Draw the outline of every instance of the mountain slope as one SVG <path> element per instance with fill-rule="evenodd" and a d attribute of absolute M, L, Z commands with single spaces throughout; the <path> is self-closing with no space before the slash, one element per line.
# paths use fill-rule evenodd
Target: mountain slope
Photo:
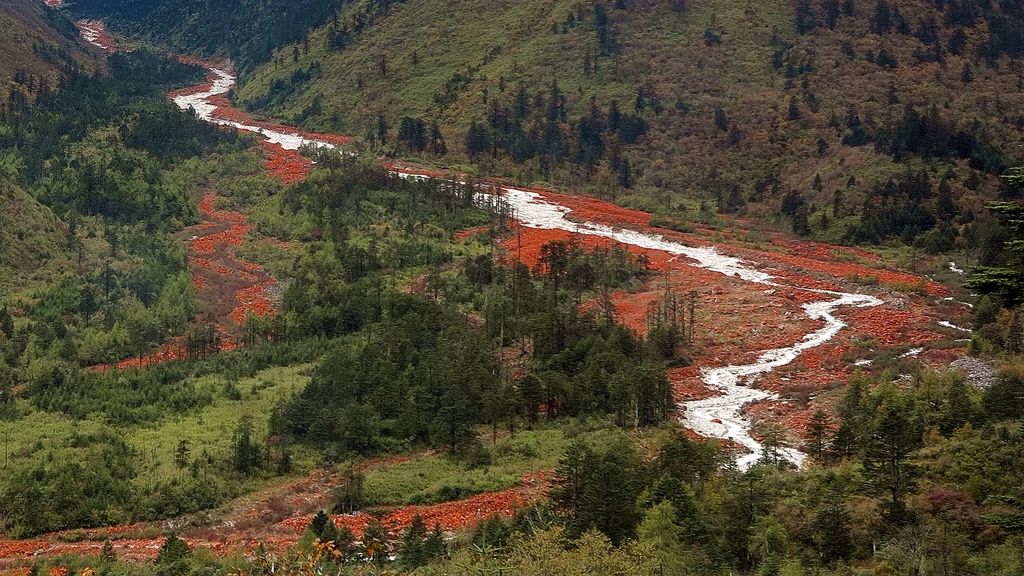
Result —
<path fill-rule="evenodd" d="M 95 64 L 79 39 L 77 30 L 67 19 L 35 0 L 9 0 L 0 4 L 0 28 L 3 32 L 3 40 L 0 44 L 0 102 L 8 102 L 13 98 L 20 103 L 33 101 L 44 86 L 50 90 L 57 89 L 63 69 L 77 67 L 91 68 Z"/>
<path fill-rule="evenodd" d="M 105 19 L 111 29 L 125 35 L 153 41 L 178 50 L 204 56 L 230 56 L 241 70 L 245 70 L 267 60 L 278 46 L 301 40 L 310 29 L 327 21 L 342 2 L 338 0 L 81 0 L 70 6 L 74 14 L 84 17 Z"/>
<path fill-rule="evenodd" d="M 5 289 L 15 286 L 30 274 L 67 257 L 66 236 L 66 227 L 51 211 L 14 184 L 0 176 L 0 288 Z"/>
<path fill-rule="evenodd" d="M 483 149 L 496 148 L 499 166 L 526 175 L 542 173 L 557 180 L 611 195 L 633 185 L 635 204 L 694 215 L 701 200 L 718 209 L 793 220 L 794 229 L 835 241 L 863 236 L 875 240 L 896 235 L 911 239 L 935 227 L 945 213 L 935 206 L 941 179 L 956 202 L 955 212 L 973 212 L 1000 187 L 994 175 L 1021 157 L 1024 98 L 1020 92 L 1023 8 L 1016 2 L 892 0 L 770 0 L 765 2 L 634 0 L 582 4 L 571 0 L 501 2 L 420 0 L 384 3 L 365 0 L 345 6 L 338 20 L 313 32 L 308 40 L 285 49 L 245 81 L 237 96 L 251 110 L 320 128 L 361 134 L 377 131 L 379 115 L 389 122 L 393 141 L 403 115 L 438 123 L 449 150 L 461 159 L 473 121 L 483 124 Z M 892 197 L 902 205 L 911 201 L 907 170 L 927 172 L 926 217 L 907 217 L 868 232 L 853 230 L 862 224 L 852 208 Z M 618 100 L 622 112 L 640 115 L 649 128 L 635 143 L 615 142 L 613 129 L 584 135 L 587 118 L 608 122 L 611 100 Z M 564 153 L 550 161 L 543 149 L 549 126 L 543 118 L 553 80 L 558 81 Z M 521 83 L 530 97 L 521 130 L 534 146 L 534 155 L 513 164 L 515 132 L 506 122 Z M 584 142 L 602 148 L 600 155 L 576 154 Z M 886 195 L 882 189 L 891 178 L 897 193 Z M 798 196 L 786 206 L 779 206 L 789 190 Z"/>

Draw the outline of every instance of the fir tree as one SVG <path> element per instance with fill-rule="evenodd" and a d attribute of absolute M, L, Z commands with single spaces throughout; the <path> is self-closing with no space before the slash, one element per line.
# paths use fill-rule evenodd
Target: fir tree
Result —
<path fill-rule="evenodd" d="M 909 419 L 905 407 L 890 404 L 884 407 L 868 440 L 864 458 L 865 473 L 870 481 L 890 496 L 884 516 L 887 522 L 895 526 L 902 525 L 906 520 L 906 507 L 903 498 L 913 484 L 913 468 L 909 462 L 909 457 L 920 441 L 920 435 Z"/>

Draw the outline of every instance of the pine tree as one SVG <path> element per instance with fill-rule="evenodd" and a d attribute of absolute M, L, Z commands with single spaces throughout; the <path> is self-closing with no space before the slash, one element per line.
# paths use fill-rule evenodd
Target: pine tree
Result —
<path fill-rule="evenodd" d="M 552 500 L 564 510 L 573 513 L 579 508 L 582 494 L 585 486 L 589 479 L 590 460 L 594 457 L 591 450 L 582 439 L 576 438 L 566 449 L 555 471 L 555 486 L 551 494 Z"/>
<path fill-rule="evenodd" d="M 174 462 L 176 467 L 180 470 L 187 468 L 189 464 L 190 449 L 188 439 L 180 439 L 175 451 Z"/>
<path fill-rule="evenodd" d="M 1005 227 L 1009 230 L 1012 239 L 1005 243 L 1000 265 L 980 267 L 973 272 L 965 286 L 985 294 L 999 294 L 1011 307 L 1024 302 L 1024 202 L 1003 201 L 989 204 L 988 208 L 998 216 Z M 1019 190 L 1024 190 L 1024 168 L 1015 168 L 1005 178 L 1008 185 Z"/>
<path fill-rule="evenodd" d="M 0 330 L 6 338 L 12 338 L 14 331 L 14 323 L 13 318 L 5 304 L 0 310 Z"/>
<path fill-rule="evenodd" d="M 885 514 L 886 521 L 895 526 L 901 525 L 906 519 L 906 508 L 903 499 L 913 484 L 913 468 L 908 460 L 910 455 L 920 442 L 920 435 L 908 418 L 906 407 L 889 404 L 884 408 L 874 427 L 868 440 L 864 458 L 865 473 L 869 480 L 889 496 Z"/>
<path fill-rule="evenodd" d="M 840 561 L 849 559 L 853 552 L 853 544 L 851 536 L 851 526 L 850 515 L 847 510 L 841 493 L 833 491 L 824 507 L 816 515 L 813 524 L 816 544 L 819 552 L 825 563 L 831 566 Z"/>
<path fill-rule="evenodd" d="M 335 542 L 338 538 L 339 534 L 336 526 L 327 513 L 321 509 L 311 520 L 308 529 L 321 543 Z"/>
<path fill-rule="evenodd" d="M 167 535 L 164 543 L 155 560 L 158 565 L 172 564 L 191 555 L 191 550 L 187 543 L 179 537 L 173 532 Z"/>
<path fill-rule="evenodd" d="M 109 538 L 105 540 L 101 549 L 100 556 L 101 561 L 105 563 L 111 563 L 117 560 L 115 551 L 112 542 Z"/>
<path fill-rule="evenodd" d="M 402 566 L 409 570 L 413 570 L 418 567 L 424 565 L 428 560 L 424 544 L 427 536 L 427 528 L 421 515 L 417 514 L 414 517 L 412 522 L 402 536 L 398 553 Z"/>
<path fill-rule="evenodd" d="M 435 523 L 434 528 L 424 541 L 423 548 L 425 557 L 428 561 L 444 557 L 448 552 L 448 547 L 443 533 L 439 524 Z"/>
<path fill-rule="evenodd" d="M 714 120 L 716 127 L 723 132 L 728 130 L 729 125 L 729 121 L 725 111 L 720 108 L 716 108 L 714 112 Z"/>
<path fill-rule="evenodd" d="M 383 565 L 387 561 L 389 553 L 388 536 L 386 531 L 378 520 L 374 518 L 366 528 L 363 535 L 363 553 L 374 563 L 379 566 Z"/>
<path fill-rule="evenodd" d="M 531 372 L 518 382 L 518 392 L 523 408 L 526 413 L 529 429 L 531 429 L 537 422 L 540 406 L 544 399 L 544 386 L 541 380 Z"/>
<path fill-rule="evenodd" d="M 233 447 L 232 462 L 233 468 L 238 472 L 244 474 L 248 474 L 254 471 L 258 467 L 260 459 L 260 447 L 254 440 L 252 436 L 253 432 L 253 426 L 251 417 L 244 417 L 236 428 L 232 443 Z"/>
<path fill-rule="evenodd" d="M 816 459 L 820 459 L 825 452 L 827 445 L 826 435 L 827 435 L 830 423 L 828 414 L 824 410 L 818 409 L 812 416 L 809 422 L 809 430 L 811 437 L 808 443 L 808 453 L 815 457 Z"/>
<path fill-rule="evenodd" d="M 364 491 L 364 483 L 365 477 L 353 464 L 349 463 L 345 471 L 345 479 L 343 484 L 335 488 L 334 492 L 332 510 L 335 513 L 351 514 L 359 510 L 363 507 L 365 498 Z"/>
<path fill-rule="evenodd" d="M 308 528 L 310 531 L 318 537 L 322 537 L 326 527 L 332 522 L 325 511 L 322 508 L 310 521 Z"/>

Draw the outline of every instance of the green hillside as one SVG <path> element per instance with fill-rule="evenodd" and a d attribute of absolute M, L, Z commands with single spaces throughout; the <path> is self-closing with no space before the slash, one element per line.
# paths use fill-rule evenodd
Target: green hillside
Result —
<path fill-rule="evenodd" d="M 50 98 L 72 71 L 78 69 L 95 70 L 96 62 L 83 46 L 73 25 L 61 14 L 34 0 L 11 0 L 0 5 L 0 28 L 3 32 L 3 40 L 0 44 L 0 137 L 5 143 L 20 141 L 14 133 L 18 128 L 17 124 L 7 125 L 3 120 L 35 104 L 42 97 Z M 25 282 L 44 277 L 68 257 L 65 242 L 65 226 L 51 211 L 14 182 L 23 163 L 19 155 L 0 147 L 0 290 L 23 286 Z"/>
<path fill-rule="evenodd" d="M 33 275 L 38 275 L 42 269 L 66 259 L 66 227 L 55 217 L 51 211 L 17 186 L 0 176 L 0 289 L 9 288 Z"/>
<path fill-rule="evenodd" d="M 836 241 L 879 241 L 895 236 L 910 240 L 936 228 L 946 212 L 935 205 L 942 194 L 956 198 L 953 212 L 975 212 L 1000 186 L 994 176 L 1019 159 L 1024 142 L 1020 69 L 1022 8 L 1014 3 L 979 2 L 776 0 L 754 3 L 711 0 L 704 2 L 622 0 L 617 2 L 430 0 L 384 3 L 366 0 L 344 6 L 335 21 L 313 32 L 307 41 L 280 50 L 271 61 L 245 79 L 237 99 L 252 111 L 320 129 L 342 131 L 377 140 L 381 118 L 387 123 L 389 141 L 400 153 L 433 151 L 432 138 L 420 138 L 436 121 L 448 153 L 445 163 L 461 163 L 469 150 L 490 169 L 580 187 L 653 209 L 695 216 L 700 200 L 721 211 L 766 216 L 800 232 Z M 648 128 L 635 142 L 608 124 L 614 99 L 622 114 L 636 114 Z M 862 230 L 851 206 L 901 205 L 891 220 Z M 909 172 L 927 171 L 926 215 L 902 209 L 916 201 Z M 553 99 L 558 110 L 556 135 L 545 118 Z M 951 231 L 944 230 L 941 245 L 948 247 Z"/>

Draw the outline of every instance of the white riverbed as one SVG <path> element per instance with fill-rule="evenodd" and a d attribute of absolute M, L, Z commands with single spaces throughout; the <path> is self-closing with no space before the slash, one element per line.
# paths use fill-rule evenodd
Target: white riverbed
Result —
<path fill-rule="evenodd" d="M 235 84 L 236 78 L 228 72 L 215 68 L 211 68 L 214 78 L 212 88 L 206 91 L 194 94 L 178 96 L 173 99 L 174 103 L 181 109 L 185 110 L 192 108 L 201 119 L 220 125 L 233 127 L 237 129 L 262 135 L 268 142 L 279 145 L 285 150 L 296 150 L 305 146 L 310 146 L 320 148 L 335 149 L 334 145 L 330 143 L 305 137 L 296 132 L 286 133 L 265 129 L 261 127 L 218 118 L 213 115 L 218 107 L 208 101 L 211 97 L 227 94 Z"/>
<path fill-rule="evenodd" d="M 701 374 L 705 384 L 721 394 L 702 400 L 684 402 L 686 426 L 705 436 L 733 440 L 751 451 L 739 457 L 737 463 L 742 470 L 760 460 L 762 447 L 750 434 L 750 421 L 740 413 L 747 403 L 778 398 L 775 394 L 752 387 L 758 376 L 790 363 L 806 350 L 822 345 L 832 339 L 846 324 L 833 315 L 841 307 L 868 307 L 880 305 L 882 301 L 869 295 L 806 289 L 829 297 L 823 301 L 804 304 L 802 308 L 808 317 L 822 322 L 823 326 L 789 347 L 766 350 L 751 364 L 703 369 Z M 597 223 L 571 221 L 567 217 L 571 209 L 544 200 L 539 193 L 504 187 L 500 193 L 515 211 L 516 217 L 523 226 L 541 229 L 555 229 L 612 239 L 623 244 L 662 251 L 691 259 L 693 265 L 759 285 L 775 285 L 773 277 L 738 258 L 722 254 L 710 247 L 693 247 L 653 234 L 611 227 Z M 224 70 L 210 69 L 215 76 L 212 89 L 201 93 L 176 97 L 173 102 L 183 109 L 191 108 L 204 120 L 260 134 L 268 141 L 293 150 L 305 146 L 335 148 L 333 144 L 304 137 L 296 132 L 284 133 L 217 118 L 213 114 L 217 107 L 208 101 L 211 97 L 228 93 L 236 79 Z M 782 456 L 800 466 L 805 455 L 796 449 L 784 449 Z"/>

